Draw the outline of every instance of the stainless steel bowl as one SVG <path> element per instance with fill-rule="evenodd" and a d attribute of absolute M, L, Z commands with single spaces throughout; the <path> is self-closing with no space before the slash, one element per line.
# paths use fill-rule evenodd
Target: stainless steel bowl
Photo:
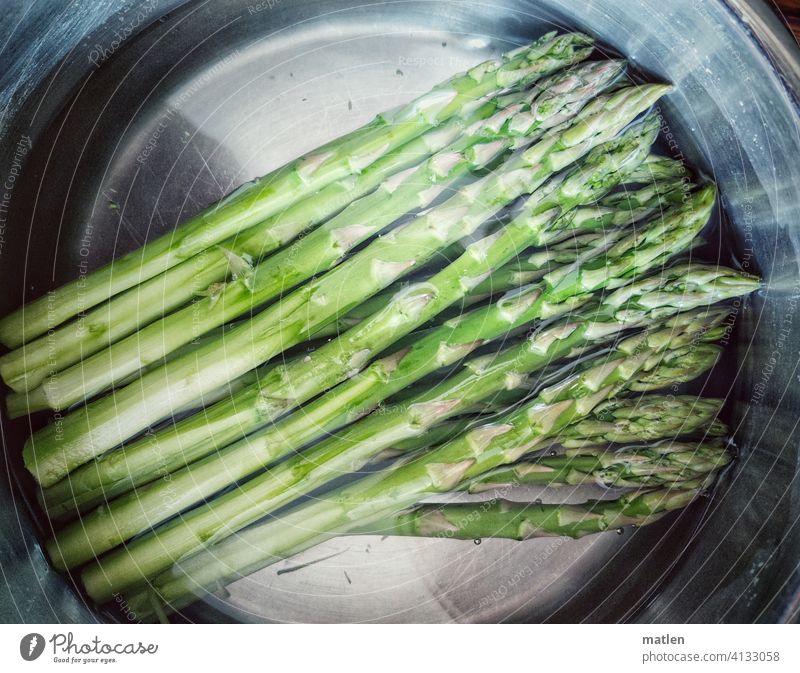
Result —
<path fill-rule="evenodd" d="M 366 4 L 349 0 L 268 0 L 103 2 L 37 2 L 3 22 L 13 27 L 3 49 L 0 175 L 4 181 L 0 256 L 3 311 L 142 243 L 245 181 L 407 99 L 451 73 L 555 27 L 584 29 L 629 58 L 639 70 L 677 85 L 663 106 L 669 142 L 720 184 L 725 215 L 706 249 L 709 255 L 762 273 L 767 287 L 738 308 L 736 340 L 706 389 L 730 396 L 726 412 L 735 427 L 740 459 L 712 498 L 645 529 L 572 541 L 474 542 L 342 538 L 267 570 L 186 612 L 186 619 L 261 621 L 783 621 L 797 618 L 800 589 L 800 482 L 798 475 L 800 291 L 798 222 L 800 218 L 800 68 L 796 44 L 762 2 L 733 0 L 532 1 L 400 1 Z M 0 565 L 6 586 L 0 594 L 0 618 L 6 621 L 78 621 L 126 618 L 122 613 L 95 611 L 67 581 L 49 569 L 38 541 L 47 532 L 18 457 L 29 423 L 2 421 L 7 477 L 0 484 Z"/>

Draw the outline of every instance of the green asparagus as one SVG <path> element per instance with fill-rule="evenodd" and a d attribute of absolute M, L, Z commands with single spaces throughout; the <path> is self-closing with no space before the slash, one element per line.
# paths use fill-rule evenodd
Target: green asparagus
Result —
<path fill-rule="evenodd" d="M 722 436 L 727 432 L 724 424 L 714 420 L 724 401 L 711 398 L 698 398 L 694 396 L 667 396 L 649 395 L 645 397 L 610 401 L 598 406 L 592 416 L 568 427 L 558 438 L 561 445 L 567 448 L 582 448 L 589 444 L 600 442 L 620 442 L 645 441 L 654 437 L 668 435 L 671 428 L 673 436 L 685 435 L 701 430 L 708 436 Z M 647 377 L 643 376 L 633 389 L 642 386 Z M 649 432 L 656 433 L 650 437 Z"/>
<path fill-rule="evenodd" d="M 550 504 L 517 502 L 500 499 L 482 503 L 436 505 L 424 505 L 398 515 L 384 524 L 375 525 L 369 532 L 377 532 L 381 534 L 424 537 L 437 537 L 472 540 L 486 537 L 505 538 L 520 541 L 541 537 L 563 536 L 577 538 L 629 525 L 642 526 L 652 523 L 667 512 L 685 508 L 698 497 L 713 475 L 707 475 L 706 480 L 693 483 L 683 488 L 671 488 L 627 494 L 612 500 L 595 500 L 580 504 Z"/>
<path fill-rule="evenodd" d="M 631 182 L 650 183 L 656 181 L 663 181 L 677 179 L 681 179 L 687 181 L 691 181 L 692 177 L 685 164 L 680 161 L 666 157 L 655 155 L 651 155 L 643 163 L 631 176 Z"/>
<path fill-rule="evenodd" d="M 545 457 L 498 468 L 483 475 L 469 485 L 470 492 L 477 493 L 492 490 L 503 490 L 521 485 L 573 486 L 591 483 L 610 488 L 633 488 L 669 486 L 702 478 L 703 474 L 719 469 L 731 460 L 729 452 L 720 449 L 721 443 L 705 441 L 699 445 L 671 439 L 642 446 L 625 447 L 621 450 L 611 451 L 606 447 L 591 447 L 569 450 L 563 455 Z M 703 417 L 692 407 L 697 398 L 688 398 L 687 404 L 696 420 Z M 670 436 L 671 429 L 665 429 L 663 436 Z M 715 425 L 717 431 L 725 431 L 721 425 Z M 646 438 L 642 436 L 634 436 L 636 440 Z"/>
<path fill-rule="evenodd" d="M 613 452 L 605 445 L 592 445 L 599 437 L 590 430 L 584 437 L 578 428 L 570 426 L 565 429 L 582 444 L 589 445 L 576 449 L 568 449 L 562 454 L 529 460 L 491 470 L 468 485 L 471 494 L 523 485 L 572 486 L 589 483 L 594 483 L 607 488 L 636 488 L 666 486 L 700 478 L 701 473 L 720 468 L 728 462 L 728 452 L 722 454 L 726 459 L 722 464 L 716 462 L 718 454 L 705 452 L 694 444 L 670 439 L 646 445 L 627 446 Z M 628 400 L 629 419 L 634 419 L 633 427 L 625 429 L 625 441 L 636 442 L 695 433 L 705 421 L 712 423 L 703 441 L 727 434 L 727 427 L 714 418 L 723 400 L 712 400 L 708 403 L 695 397 L 687 396 L 678 402 L 687 412 L 686 423 L 675 428 L 668 423 L 658 423 L 651 432 L 647 425 L 653 422 L 644 415 L 640 420 L 636 414 L 638 399 Z M 659 396 L 645 396 L 644 402 L 656 406 L 674 403 L 674 398 L 663 398 Z M 596 410 L 593 416 L 577 424 L 593 423 L 601 412 Z M 613 431 L 611 440 L 601 433 L 601 440 L 616 441 L 617 433 Z"/>

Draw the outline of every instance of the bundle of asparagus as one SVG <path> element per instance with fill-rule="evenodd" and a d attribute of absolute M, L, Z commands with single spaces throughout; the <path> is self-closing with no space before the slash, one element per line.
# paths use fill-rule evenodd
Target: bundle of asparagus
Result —
<path fill-rule="evenodd" d="M 466 487 L 484 474 L 504 464 L 510 464 L 558 436 L 561 429 L 590 414 L 593 407 L 638 383 L 641 376 L 656 370 L 663 361 L 671 368 L 681 368 L 688 379 L 710 368 L 717 355 L 691 346 L 661 352 L 635 337 L 639 344 L 631 354 L 616 357 L 600 354 L 559 383 L 544 389 L 530 401 L 487 424 L 476 426 L 437 448 L 422 452 L 408 462 L 317 499 L 227 539 L 206 541 L 207 548 L 185 558 L 175 554 L 170 568 L 144 583 L 145 569 L 123 551 L 84 571 L 83 580 L 91 597 L 104 601 L 120 589 L 130 591 L 128 601 L 138 614 L 147 615 L 154 589 L 160 602 L 172 610 L 194 600 L 199 589 L 211 589 L 332 537 L 346 533 L 384 530 L 383 523 L 424 498 Z M 663 343 L 663 335 L 656 340 Z"/>
<path fill-rule="evenodd" d="M 152 243 L 98 271 L 18 310 L 0 322 L 0 340 L 15 349 L 0 358 L 12 417 L 53 408 L 59 414 L 26 442 L 23 461 L 41 488 L 41 505 L 54 524 L 47 555 L 59 570 L 78 570 L 88 595 L 100 604 L 123 592 L 140 615 L 153 616 L 191 603 L 199 589 L 214 587 L 335 535 L 373 532 L 458 538 L 588 534 L 631 523 L 641 525 L 689 504 L 731 458 L 722 442 L 721 400 L 644 394 L 693 379 L 714 366 L 726 327 L 724 302 L 758 288 L 758 279 L 730 269 L 678 258 L 692 250 L 715 205 L 714 185 L 696 184 L 681 163 L 651 154 L 661 121 L 648 110 L 669 86 L 625 84 L 622 61 L 589 60 L 592 39 L 580 34 L 550 35 L 442 83 L 415 101 L 254 182 Z M 582 505 L 544 505 L 505 501 L 418 505 L 424 498 L 456 490 L 479 494 L 530 485 L 589 484 L 632 491 Z M 325 489 L 330 493 L 259 524 L 304 494 Z M 361 467 L 389 457 L 385 471 L 363 477 Z M 332 492 L 330 483 L 345 474 L 353 483 Z"/>

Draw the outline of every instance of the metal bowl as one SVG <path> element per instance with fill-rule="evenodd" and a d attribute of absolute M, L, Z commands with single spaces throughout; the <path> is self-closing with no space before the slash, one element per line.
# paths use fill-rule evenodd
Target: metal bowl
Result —
<path fill-rule="evenodd" d="M 398 1 L 369 4 L 347 0 L 249 0 L 121 3 L 104 0 L 89 4 L 40 2 L 5 20 L 15 27 L 5 47 L 0 86 L 2 116 L 0 254 L 4 312 L 145 242 L 242 183 L 412 97 L 449 74 L 556 27 L 586 29 L 651 76 L 677 85 L 662 107 L 668 149 L 682 153 L 719 183 L 725 215 L 707 246 L 708 255 L 762 274 L 767 287 L 738 307 L 736 336 L 723 365 L 706 384 L 716 394 L 726 394 L 740 459 L 713 496 L 648 528 L 570 541 L 560 539 L 525 542 L 341 538 L 235 584 L 186 612 L 185 619 L 257 621 L 546 621 L 739 622 L 796 620 L 800 593 L 800 483 L 798 473 L 798 400 L 800 163 L 799 60 L 796 44 L 762 2 L 676 0 L 594 1 L 577 5 L 562 0 Z M 2 421 L 6 477 L 0 484 L 0 562 L 6 586 L 0 594 L 0 616 L 4 621 L 41 622 L 131 618 L 122 611 L 99 612 L 47 564 L 38 541 L 48 532 L 19 462 L 29 421 Z"/>

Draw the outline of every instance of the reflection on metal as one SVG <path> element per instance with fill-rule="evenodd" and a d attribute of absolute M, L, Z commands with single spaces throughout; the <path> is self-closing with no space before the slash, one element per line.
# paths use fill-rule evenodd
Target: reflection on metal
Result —
<path fill-rule="evenodd" d="M 800 481 L 797 477 L 800 317 L 797 313 L 800 204 L 800 131 L 794 97 L 798 80 L 797 49 L 760 2 L 687 0 L 573 3 L 564 0 L 498 1 L 490 4 L 439 1 L 369 4 L 348 0 L 260 3 L 229 1 L 186 4 L 163 2 L 111 51 L 117 19 L 98 28 L 119 3 L 97 2 L 59 14 L 38 3 L 11 38 L 1 83 L 14 92 L 15 104 L 4 118 L 0 170 L 5 176 L 21 135 L 33 139 L 25 170 L 12 195 L 0 264 L 3 312 L 16 306 L 24 289 L 40 293 L 153 237 L 242 183 L 414 96 L 445 76 L 559 25 L 588 30 L 654 78 L 676 82 L 677 88 L 662 107 L 675 147 L 719 183 L 726 213 L 700 255 L 738 264 L 765 276 L 767 289 L 736 308 L 736 327 L 721 373 L 706 386 L 707 395 L 731 397 L 727 411 L 741 456 L 722 488 L 681 516 L 667 517 L 652 527 L 572 541 L 538 540 L 527 542 L 341 538 L 239 582 L 186 613 L 188 618 L 258 621 L 587 621 L 633 619 L 649 621 L 788 619 L 799 587 L 793 571 L 800 552 L 800 529 L 789 530 L 800 512 Z M 4 573 L 16 582 L 0 599 L 3 621 L 84 621 L 94 617 L 59 576 L 47 570 L 28 523 L 38 515 L 29 481 L 19 477 L 19 456 L 27 423 L 4 424 L 3 438 L 18 487 L 12 495 L 0 479 Z M 68 57 L 53 78 L 44 77 L 68 53 Z"/>

